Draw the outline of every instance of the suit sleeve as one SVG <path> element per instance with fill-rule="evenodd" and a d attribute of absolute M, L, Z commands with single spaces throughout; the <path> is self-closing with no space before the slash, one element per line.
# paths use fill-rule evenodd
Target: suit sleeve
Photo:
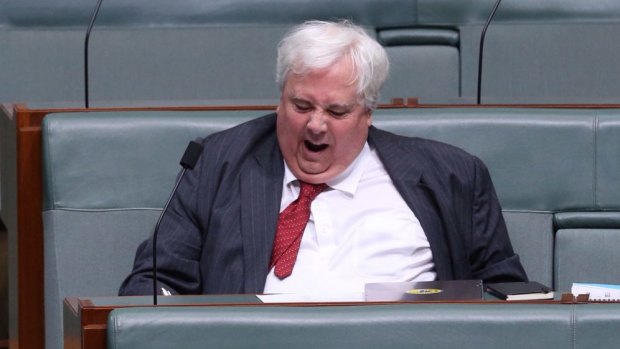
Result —
<path fill-rule="evenodd" d="M 493 186 L 491 178 L 485 165 L 479 159 L 475 157 L 475 173 L 473 199 L 472 236 L 472 248 L 470 254 L 470 263 L 474 277 L 489 282 L 527 281 L 527 277 L 518 257 L 513 250 L 502 214 L 501 208 Z"/>
<path fill-rule="evenodd" d="M 177 190 L 171 201 L 169 208 L 163 217 L 160 226 L 157 239 L 157 275 L 158 281 L 157 292 L 162 294 L 162 287 L 173 294 L 195 294 L 200 293 L 200 263 L 202 240 L 201 225 L 195 214 L 197 207 L 197 189 L 200 172 L 198 168 L 188 171 L 181 181 Z M 124 281 L 119 290 L 119 295 L 149 295 L 153 293 L 152 265 L 153 261 L 153 237 L 151 237 L 138 246 L 132 272 Z"/>

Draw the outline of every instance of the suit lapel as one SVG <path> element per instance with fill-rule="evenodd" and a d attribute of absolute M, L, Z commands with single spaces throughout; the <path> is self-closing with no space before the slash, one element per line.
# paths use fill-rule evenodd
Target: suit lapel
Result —
<path fill-rule="evenodd" d="M 259 293 L 263 291 L 275 233 L 282 194 L 283 162 L 274 133 L 271 137 L 256 148 L 254 157 L 250 157 L 242 169 L 240 186 L 241 190 L 241 229 L 243 241 L 244 279 L 245 293 Z"/>
<path fill-rule="evenodd" d="M 259 293 L 263 291 L 276 228 L 282 193 L 282 183 L 284 170 L 282 158 L 274 132 L 266 141 L 256 148 L 254 157 L 249 159 L 243 167 L 241 178 L 241 230 L 243 239 L 244 287 L 246 293 Z M 371 127 L 368 140 L 376 149 L 386 169 L 400 194 L 415 214 L 423 228 L 430 243 L 438 279 L 453 279 L 454 274 L 444 225 L 440 215 L 442 208 L 435 195 L 435 191 L 424 180 L 425 159 L 409 146 L 401 144 L 398 136 Z"/>
<path fill-rule="evenodd" d="M 432 188 L 428 186 L 424 178 L 425 159 L 418 154 L 411 146 L 399 143 L 400 137 L 372 127 L 369 133 L 369 143 L 375 147 L 383 164 L 400 194 L 419 220 L 429 242 L 438 279 L 453 279 L 452 263 L 446 238 L 445 228 L 440 217 L 441 208 Z"/>

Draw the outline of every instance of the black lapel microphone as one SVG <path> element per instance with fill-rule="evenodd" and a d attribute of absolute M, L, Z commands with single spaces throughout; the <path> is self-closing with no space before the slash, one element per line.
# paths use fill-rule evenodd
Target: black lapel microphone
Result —
<path fill-rule="evenodd" d="M 477 91 L 477 104 L 480 105 L 481 103 L 481 91 L 482 71 L 483 51 L 484 47 L 484 43 L 487 29 L 491 22 L 500 4 L 501 0 L 497 0 L 484 26 L 481 34 L 479 51 L 478 64 L 478 68 Z"/>
<path fill-rule="evenodd" d="M 84 80 L 85 102 L 85 108 L 88 109 L 89 107 L 89 85 L 88 78 L 89 74 L 88 63 L 88 53 L 90 34 L 95 22 L 100 8 L 103 0 L 98 0 L 95 8 L 92 14 L 89 25 L 87 29 L 84 44 Z"/>
<path fill-rule="evenodd" d="M 190 141 L 186 149 L 180 162 L 182 170 L 176 181 L 174 186 L 168 199 L 164 206 L 155 226 L 153 236 L 153 250 L 152 254 L 153 267 L 152 265 L 153 273 L 153 304 L 157 306 L 157 298 L 158 294 L 157 285 L 157 258 L 156 260 L 157 253 L 156 249 L 157 245 L 157 236 L 161 221 L 168 208 L 172 198 L 176 192 L 179 185 L 187 170 L 194 168 L 203 150 L 203 146 L 199 143 L 195 141 Z"/>

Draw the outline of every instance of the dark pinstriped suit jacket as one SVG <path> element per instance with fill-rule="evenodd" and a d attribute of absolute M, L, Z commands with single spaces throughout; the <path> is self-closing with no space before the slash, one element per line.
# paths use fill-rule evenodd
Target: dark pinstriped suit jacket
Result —
<path fill-rule="evenodd" d="M 204 141 L 204 151 L 196 167 L 184 177 L 167 213 L 162 220 L 158 238 L 158 278 L 162 285 L 174 293 L 189 294 L 214 293 L 261 293 L 264 288 L 282 195 L 283 161 L 275 135 L 275 113 L 207 137 Z M 429 240 L 437 273 L 439 279 L 481 279 L 485 281 L 517 281 L 526 279 L 525 273 L 511 246 L 496 195 L 487 169 L 480 160 L 453 146 L 425 139 L 402 137 L 371 127 L 367 141 L 375 148 L 399 192 L 418 218 Z M 148 240 L 138 247 L 133 271 L 120 288 L 120 295 L 152 294 L 151 262 L 152 241 Z"/>

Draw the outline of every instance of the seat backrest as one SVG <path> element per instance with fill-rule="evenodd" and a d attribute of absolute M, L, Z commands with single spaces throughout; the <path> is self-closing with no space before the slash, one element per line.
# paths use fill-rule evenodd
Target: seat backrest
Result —
<path fill-rule="evenodd" d="M 383 115 L 375 115 L 375 124 L 402 134 L 434 139 L 458 146 L 481 158 L 488 167 L 502 205 L 513 245 L 519 255 L 530 278 L 550 285 L 554 283 L 552 278 L 553 250 L 553 216 L 556 211 L 581 209 L 590 210 L 594 179 L 592 155 L 594 148 L 592 124 L 596 113 L 588 110 L 490 109 L 445 109 L 385 110 L 386 115 L 393 115 L 392 120 L 385 120 Z"/>
<path fill-rule="evenodd" d="M 493 4 L 486 0 L 465 1 L 457 0 L 341 0 L 335 8 L 330 0 L 297 1 L 295 7 L 282 0 L 258 1 L 248 0 L 171 2 L 159 0 L 137 0 L 128 5 L 123 2 L 106 2 L 99 13 L 90 41 L 90 105 L 143 105 L 166 104 L 183 105 L 205 99 L 234 100 L 264 99 L 277 100 L 278 90 L 273 82 L 276 46 L 283 34 L 293 25 L 305 20 L 346 18 L 364 26 L 385 45 L 392 61 L 392 73 L 383 94 L 384 102 L 396 97 L 419 97 L 423 103 L 474 103 L 477 90 L 478 54 L 481 30 Z M 618 102 L 620 68 L 615 64 L 620 48 L 615 43 L 620 31 L 620 5 L 613 1 L 594 1 L 585 6 L 581 0 L 548 1 L 526 0 L 502 3 L 486 37 L 483 73 L 482 96 L 484 103 L 503 102 L 515 103 Z M 0 1 L 0 45 L 3 49 L 0 67 L 0 78 L 12 84 L 0 84 L 0 102 L 81 102 L 83 98 L 83 69 L 84 31 L 94 7 L 94 3 L 69 0 L 23 0 L 19 1 Z"/>
<path fill-rule="evenodd" d="M 620 304 L 582 304 L 574 305 L 552 304 L 496 304 L 407 304 L 331 307 L 257 306 L 247 307 L 213 306 L 209 307 L 121 308 L 112 311 L 108 319 L 107 343 L 110 349 L 147 349 L 182 347 L 187 349 L 200 348 L 326 348 L 455 348 L 556 348 L 579 349 L 615 347 L 620 340 Z"/>
<path fill-rule="evenodd" d="M 435 139 L 458 146 L 481 158 L 489 169 L 502 205 L 512 243 L 531 279 L 552 285 L 558 290 L 567 291 L 573 281 L 620 282 L 620 273 L 615 265 L 604 262 L 617 261 L 616 244 L 620 230 L 620 183 L 616 179 L 620 170 L 620 113 L 614 110 L 579 109 L 479 108 L 403 109 L 379 109 L 374 113 L 373 122 L 377 127 L 400 134 Z M 178 162 L 188 141 L 234 125 L 265 113 L 261 111 L 120 112 L 60 113 L 46 117 L 43 124 L 44 172 L 44 229 L 46 326 L 48 343 L 60 343 L 61 323 L 60 305 L 63 298 L 70 296 L 115 295 L 123 278 L 129 273 L 136 246 L 150 234 L 179 169 Z"/>
<path fill-rule="evenodd" d="M 440 140 L 460 147 L 481 158 L 489 168 L 502 206 L 513 246 L 519 255 L 530 278 L 553 286 L 557 290 L 569 292 L 572 282 L 580 281 L 620 283 L 620 270 L 614 266 L 620 261 L 616 249 L 620 236 L 620 182 L 617 177 L 620 172 L 620 114 L 618 110 L 582 109 L 478 108 L 472 109 L 437 108 L 439 109 L 386 110 L 375 116 L 375 124 L 398 133 Z"/>
<path fill-rule="evenodd" d="M 188 141 L 229 127 L 263 113 L 257 111 L 237 112 L 218 112 L 207 117 L 193 112 L 174 113 L 162 112 L 57 114 L 46 117 L 42 125 L 44 169 L 44 267 L 46 348 L 62 348 L 62 301 L 65 297 L 85 295 L 99 296 L 116 295 L 123 279 L 131 270 L 136 247 L 151 234 L 158 216 L 180 169 L 179 162 Z"/>
<path fill-rule="evenodd" d="M 554 278 L 556 286 L 560 289 L 568 290 L 573 282 L 591 282 L 620 284 L 620 254 L 616 251 L 620 243 L 620 217 L 619 213 L 620 205 L 620 111 L 615 109 L 597 111 L 598 116 L 595 121 L 595 131 L 594 166 L 591 170 L 594 174 L 594 190 L 591 197 L 592 204 L 589 210 L 559 212 L 554 216 L 556 232 L 554 255 Z"/>
<path fill-rule="evenodd" d="M 270 306 L 236 307 L 219 306 L 197 307 L 135 308 L 117 309 L 111 312 L 108 321 L 108 349 L 127 349 L 183 347 L 187 349 L 202 348 L 358 348 L 362 349 L 387 348 L 453 348 L 457 342 L 459 347 L 470 348 L 574 348 L 573 333 L 578 326 L 572 320 L 574 307 L 543 304 L 411 304 L 395 304 L 382 306 L 302 307 L 287 306 Z M 605 340 L 608 345 L 620 336 L 616 333 Z M 584 343 L 593 335 L 579 337 Z"/>

